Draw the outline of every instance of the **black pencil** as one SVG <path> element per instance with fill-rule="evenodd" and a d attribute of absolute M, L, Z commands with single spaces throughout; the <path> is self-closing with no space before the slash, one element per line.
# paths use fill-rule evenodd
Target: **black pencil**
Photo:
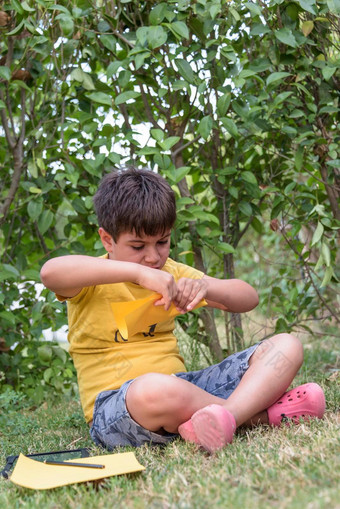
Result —
<path fill-rule="evenodd" d="M 47 460 L 43 463 L 50 465 L 57 465 L 68 466 L 79 467 L 94 468 L 101 469 L 105 468 L 105 465 L 97 464 L 77 463 L 73 462 L 69 462 L 65 461 L 66 462 L 58 461 L 49 461 Z"/>

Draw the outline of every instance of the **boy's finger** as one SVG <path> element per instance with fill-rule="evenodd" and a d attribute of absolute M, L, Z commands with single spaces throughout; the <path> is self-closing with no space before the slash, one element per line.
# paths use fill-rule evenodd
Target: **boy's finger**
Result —
<path fill-rule="evenodd" d="M 195 297 L 186 307 L 187 310 L 189 311 L 195 308 L 201 301 L 204 297 L 203 296 L 203 292 L 199 292 Z"/>
<path fill-rule="evenodd" d="M 168 303 L 162 296 L 162 298 L 154 302 L 154 305 L 157 306 L 164 306 L 164 307 L 166 311 L 170 308 L 171 302 L 172 301 L 168 301 Z"/>

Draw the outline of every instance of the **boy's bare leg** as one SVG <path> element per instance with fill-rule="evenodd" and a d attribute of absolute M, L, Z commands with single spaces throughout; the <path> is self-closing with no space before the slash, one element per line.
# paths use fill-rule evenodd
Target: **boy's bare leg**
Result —
<path fill-rule="evenodd" d="M 267 415 L 265 409 L 275 402 L 286 390 L 291 383 L 302 363 L 303 357 L 302 346 L 299 340 L 289 334 L 279 334 L 261 344 L 252 356 L 249 362 L 249 368 L 243 377 L 239 385 L 227 400 L 212 395 L 185 380 L 172 376 L 153 373 L 141 376 L 130 385 L 126 397 L 127 407 L 133 419 L 145 428 L 155 432 L 164 429 L 169 432 L 177 432 L 178 426 L 189 419 L 197 410 L 213 403 L 222 405 L 234 415 L 237 425 L 267 422 Z"/>

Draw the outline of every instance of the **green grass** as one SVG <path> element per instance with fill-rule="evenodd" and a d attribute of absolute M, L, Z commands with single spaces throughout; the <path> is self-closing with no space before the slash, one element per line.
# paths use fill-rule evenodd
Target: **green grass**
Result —
<path fill-rule="evenodd" d="M 144 472 L 110 478 L 97 483 L 78 484 L 48 491 L 33 491 L 19 487 L 6 480 L 0 479 L 0 507 L 57 509 L 116 508 L 231 508 L 235 509 L 248 507 L 263 508 L 340 508 L 339 491 L 340 480 L 339 403 L 340 397 L 336 345 L 336 339 L 328 338 L 323 341 L 317 340 L 306 346 L 305 363 L 295 383 L 315 380 L 322 385 L 326 393 L 327 411 L 324 419 L 290 427 L 279 428 L 260 427 L 249 430 L 240 430 L 231 445 L 211 456 L 193 445 L 177 440 L 165 448 L 144 447 L 137 449 L 123 448 L 119 451 L 134 450 L 137 458 L 146 468 Z M 14 411 L 7 407 L 6 421 L 2 409 L 0 437 L 0 465 L 4 466 L 6 455 L 21 453 L 25 454 L 69 448 L 90 447 L 92 455 L 103 454 L 102 450 L 92 445 L 87 426 L 84 422 L 79 402 L 65 398 L 58 401 L 48 400 L 37 409 L 24 408 Z"/>

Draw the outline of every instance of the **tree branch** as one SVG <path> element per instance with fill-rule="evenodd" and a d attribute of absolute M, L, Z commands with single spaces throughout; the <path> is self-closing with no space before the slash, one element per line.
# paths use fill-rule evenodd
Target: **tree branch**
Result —
<path fill-rule="evenodd" d="M 160 129 L 162 129 L 161 128 L 154 118 L 148 101 L 146 96 L 145 91 L 142 84 L 140 84 L 139 87 L 140 87 L 143 103 L 145 107 L 147 117 L 150 122 L 155 128 Z"/>
<path fill-rule="evenodd" d="M 6 116 L 5 110 L 3 107 L 0 111 L 1 120 L 4 130 L 7 142 L 10 149 L 13 150 L 15 146 L 15 140 L 12 136 L 10 132 L 10 129 L 8 124 L 8 120 Z M 0 98 L 5 104 L 5 101 L 2 88 L 1 90 L 0 88 Z"/>

